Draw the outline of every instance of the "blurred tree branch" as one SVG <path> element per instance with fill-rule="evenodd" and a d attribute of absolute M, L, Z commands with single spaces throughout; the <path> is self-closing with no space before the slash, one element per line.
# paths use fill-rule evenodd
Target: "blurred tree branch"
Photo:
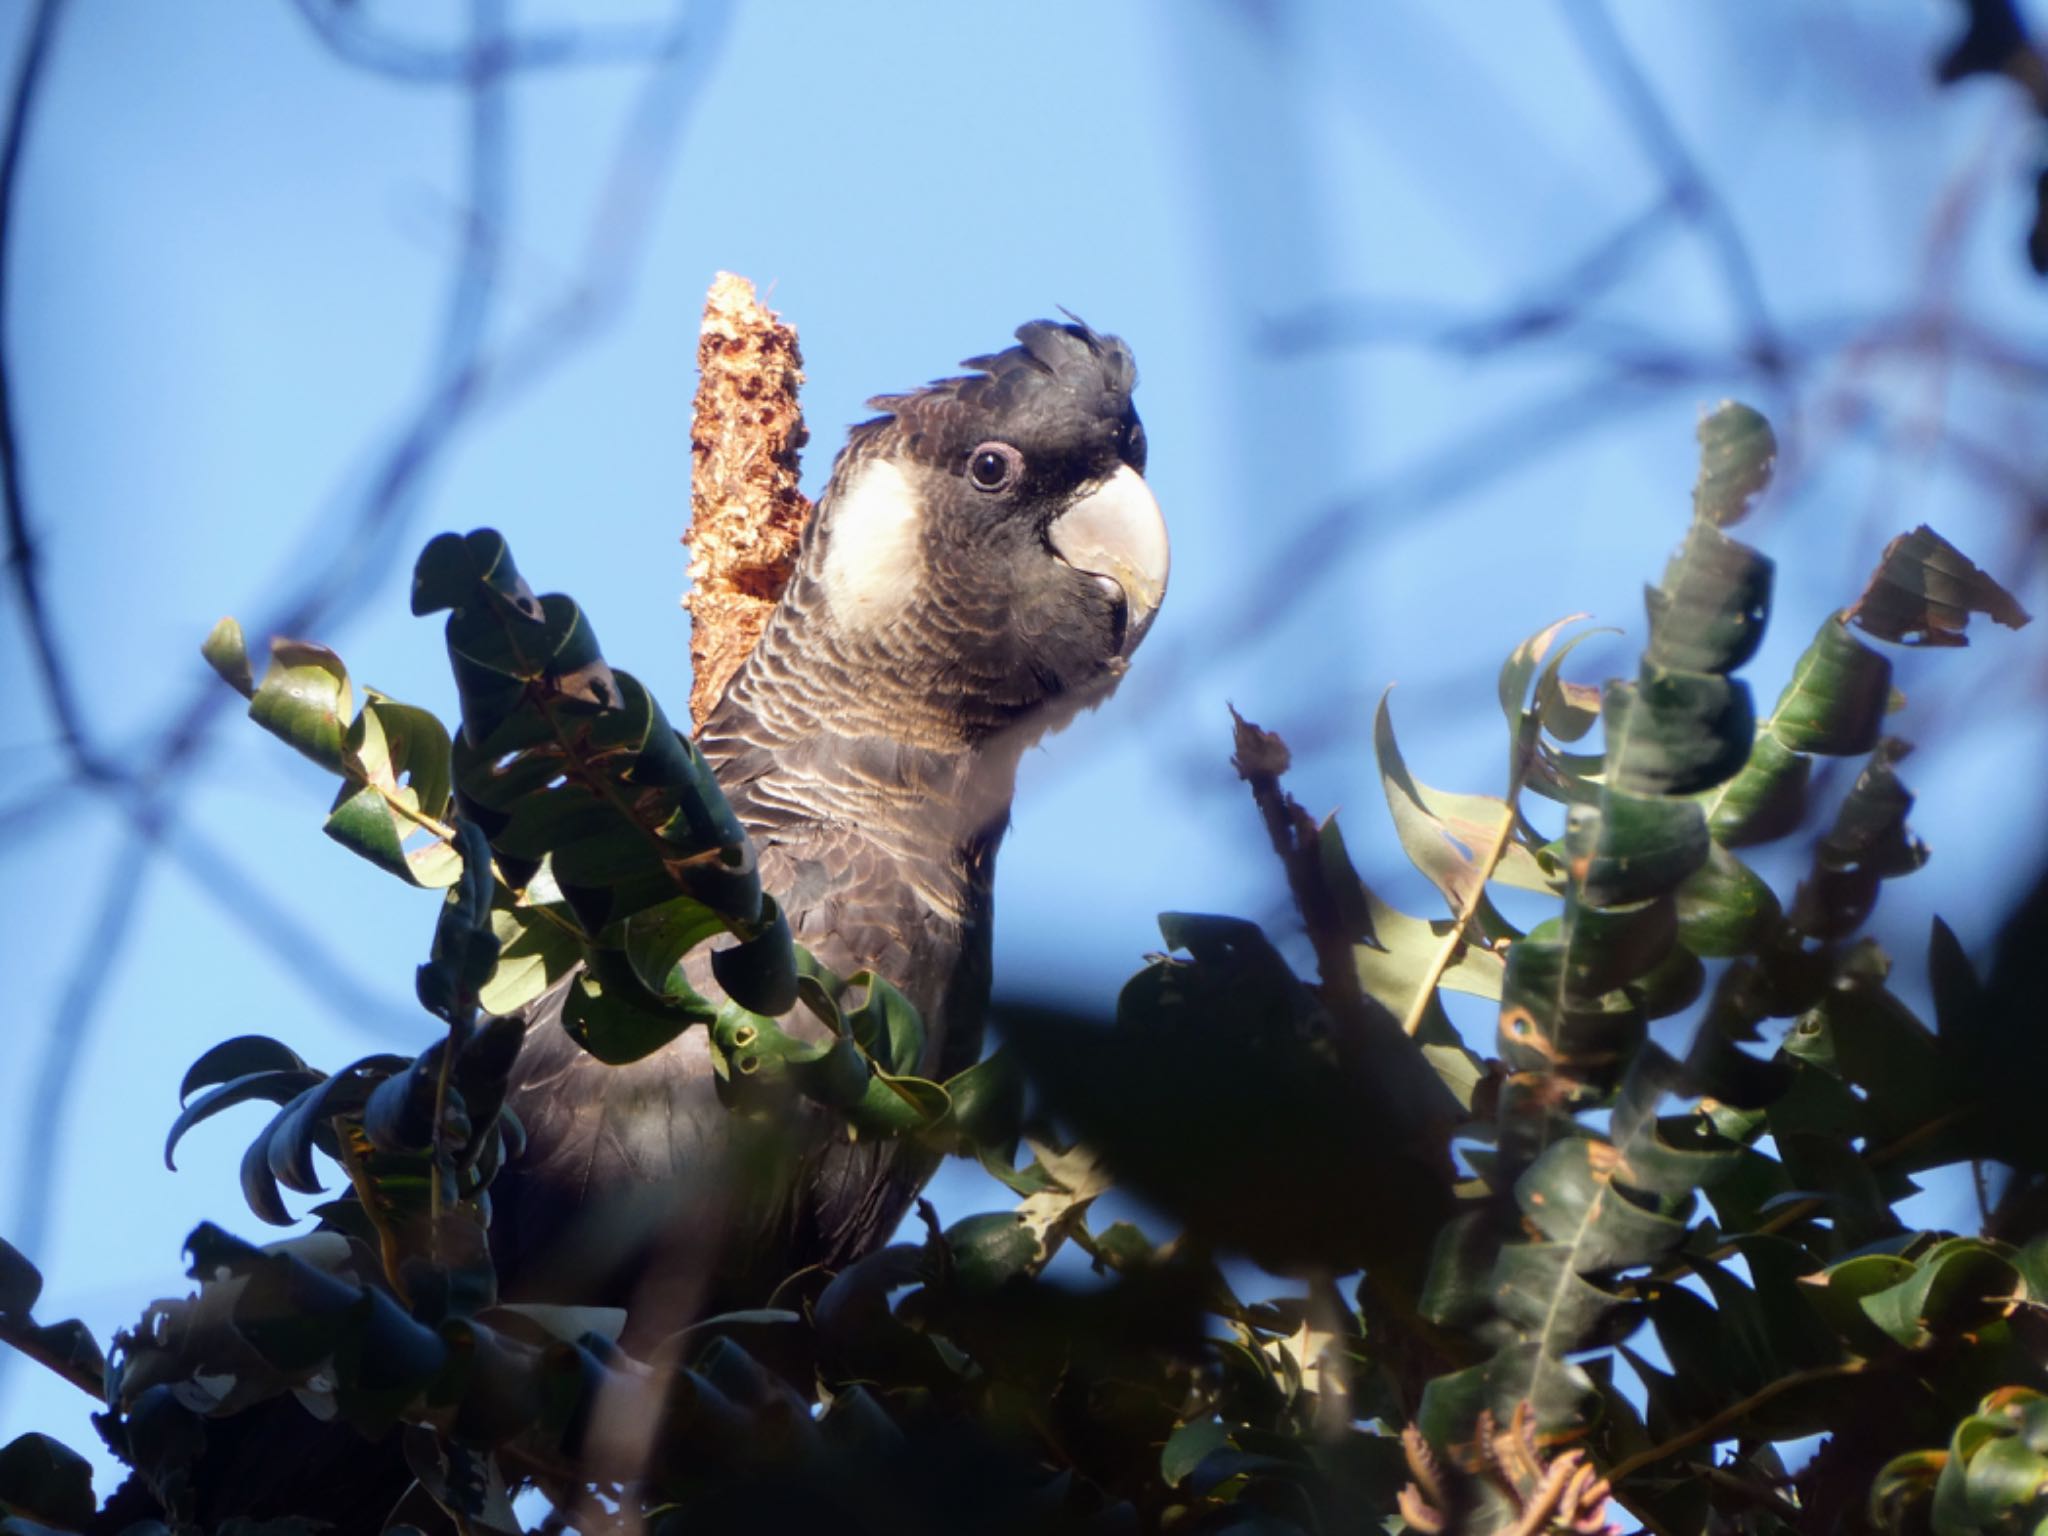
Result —
<path fill-rule="evenodd" d="M 468 41 L 459 49 L 436 52 L 392 38 L 327 0 L 300 0 L 299 13 L 343 65 L 417 83 L 462 89 L 468 100 L 463 235 L 449 274 L 438 347 L 423 392 L 377 456 L 366 490 L 340 515 L 323 508 L 308 521 L 308 550 L 297 565 L 316 574 L 276 608 L 261 632 L 290 635 L 332 626 L 390 570 L 409 533 L 428 477 L 467 422 L 541 378 L 613 321 L 622 307 L 703 57 L 721 27 L 725 7 L 679 3 L 666 27 L 607 31 L 510 34 L 506 0 L 471 0 Z M 32 1114 L 20 1126 L 21 1170 L 15 1182 L 15 1239 L 32 1252 L 44 1243 L 55 1177 L 51 1166 L 78 1067 L 156 856 L 168 852 L 190 871 L 201 888 L 318 1001 L 356 1025 L 375 1028 L 398 1013 L 219 849 L 181 828 L 180 785 L 202 763 L 228 695 L 209 674 L 145 745 L 116 761 L 99 748 L 79 696 L 38 566 L 39 549 L 21 465 L 7 320 L 20 168 L 64 0 L 41 0 L 34 14 L 7 107 L 7 137 L 0 158 L 0 488 L 5 491 L 10 573 L 32 641 L 39 676 L 72 772 L 0 811 L 0 830 L 46 818 L 83 789 L 103 795 L 131 829 L 103 874 L 98 906 L 49 1024 Z M 643 75 L 610 159 L 578 271 L 560 300 L 506 340 L 492 344 L 503 245 L 510 227 L 510 80 L 517 74 L 595 63 L 639 65 Z"/>

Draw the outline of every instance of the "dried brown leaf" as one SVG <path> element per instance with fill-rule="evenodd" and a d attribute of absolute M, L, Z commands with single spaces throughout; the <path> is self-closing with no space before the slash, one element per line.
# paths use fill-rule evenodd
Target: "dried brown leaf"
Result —
<path fill-rule="evenodd" d="M 1947 647 L 1967 645 L 1966 627 L 1971 614 L 1981 613 L 2010 628 L 2023 627 L 2031 618 L 2010 593 L 1929 526 L 1923 525 L 1890 541 L 1868 586 L 1844 617 L 1869 633 L 1896 643 Z"/>

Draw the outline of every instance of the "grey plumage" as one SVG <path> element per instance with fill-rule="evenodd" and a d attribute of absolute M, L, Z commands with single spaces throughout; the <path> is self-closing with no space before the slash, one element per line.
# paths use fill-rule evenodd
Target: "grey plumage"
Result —
<path fill-rule="evenodd" d="M 965 363 L 973 373 L 870 402 L 885 414 L 853 428 L 804 537 L 795 574 L 760 643 L 704 726 L 699 742 L 758 851 L 763 885 L 781 901 L 798 941 L 841 976 L 872 967 L 902 988 L 927 1021 L 924 1075 L 943 1078 L 977 1059 L 988 992 L 992 878 L 1021 750 L 1074 712 L 1108 696 L 1160 598 L 1166 576 L 1163 526 L 1142 480 L 1145 440 L 1130 398 L 1137 374 L 1128 348 L 1079 324 L 1032 323 L 1018 330 L 1019 346 Z M 558 1027 L 560 993 L 543 1000 L 516 1071 L 511 1102 L 529 1131 L 529 1151 L 501 1175 L 493 1240 L 514 1294 L 632 1303 L 638 1337 L 659 1336 L 709 1305 L 758 1303 L 781 1277 L 807 1264 L 839 1265 L 887 1239 L 929 1167 L 893 1142 L 851 1142 L 825 1112 L 812 1112 L 793 1152 L 762 1173 L 743 1126 L 717 1098 L 711 1056 L 700 1029 L 636 1065 L 610 1068 L 584 1056 Z M 710 997 L 718 993 L 701 954 L 691 980 Z"/>

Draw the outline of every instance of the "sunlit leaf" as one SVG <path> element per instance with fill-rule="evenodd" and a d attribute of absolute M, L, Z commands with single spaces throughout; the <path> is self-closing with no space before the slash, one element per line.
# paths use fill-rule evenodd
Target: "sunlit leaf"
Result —
<path fill-rule="evenodd" d="M 1550 892 L 1555 884 L 1538 864 L 1527 844 L 1516 837 L 1521 822 L 1499 798 L 1483 795 L 1452 794 L 1421 784 L 1409 773 L 1395 737 L 1386 694 L 1375 711 L 1374 742 L 1383 788 L 1402 847 L 1416 865 L 1442 891 L 1455 910 L 1463 910 L 1487 879 L 1530 890 Z M 1497 845 L 1502 849 L 1490 872 L 1482 876 L 1481 866 Z"/>
<path fill-rule="evenodd" d="M 429 712 L 391 700 L 373 691 L 349 730 L 346 744 L 350 765 L 363 783 L 344 782 L 323 830 L 354 853 L 416 885 L 437 889 L 455 881 L 461 869 L 459 856 L 439 834 L 423 826 L 426 821 L 445 825 L 451 818 L 450 739 L 440 721 Z"/>
<path fill-rule="evenodd" d="M 328 771 L 346 774 L 345 738 L 354 717 L 353 690 L 346 668 L 332 650 L 308 642 L 282 639 L 272 641 L 269 665 L 249 704 L 250 718 Z"/>

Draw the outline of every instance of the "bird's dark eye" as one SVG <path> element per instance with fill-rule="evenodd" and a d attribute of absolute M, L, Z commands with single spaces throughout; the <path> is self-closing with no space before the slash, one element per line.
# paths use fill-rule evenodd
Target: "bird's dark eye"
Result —
<path fill-rule="evenodd" d="M 986 492 L 999 492 L 1014 485 L 1022 473 L 1023 463 L 1021 454 L 1009 444 L 1000 442 L 987 442 L 974 449 L 968 460 L 968 476 L 977 488 Z"/>

